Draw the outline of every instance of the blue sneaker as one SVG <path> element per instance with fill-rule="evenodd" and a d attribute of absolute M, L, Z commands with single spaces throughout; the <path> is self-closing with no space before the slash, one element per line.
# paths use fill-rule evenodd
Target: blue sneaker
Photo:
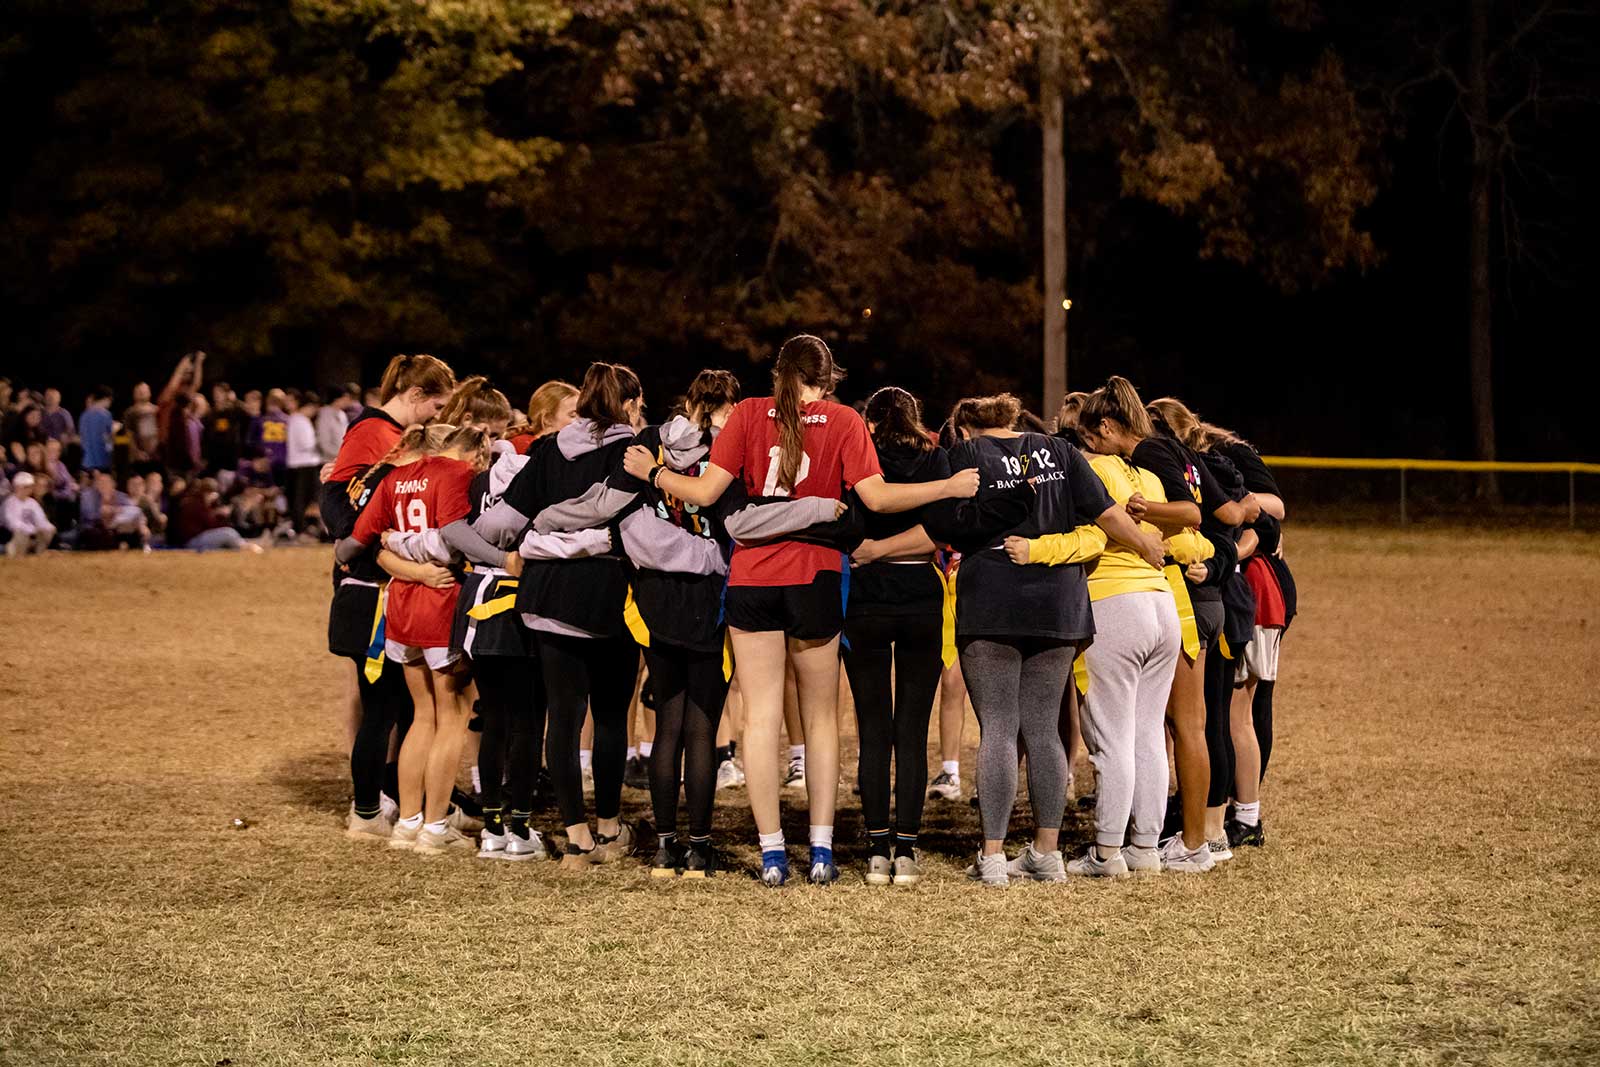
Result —
<path fill-rule="evenodd" d="M 783 848 L 762 852 L 762 873 L 761 878 L 764 884 L 770 887 L 776 887 L 785 884 L 789 876 L 789 868 L 787 852 Z"/>
<path fill-rule="evenodd" d="M 812 846 L 810 850 L 810 866 L 809 879 L 813 884 L 826 885 L 836 882 L 839 877 L 839 872 L 835 864 L 832 849 L 827 847 Z"/>

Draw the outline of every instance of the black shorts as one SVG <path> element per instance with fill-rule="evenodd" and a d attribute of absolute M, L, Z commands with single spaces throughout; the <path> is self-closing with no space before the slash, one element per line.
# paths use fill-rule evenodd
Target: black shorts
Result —
<path fill-rule="evenodd" d="M 783 631 L 788 637 L 804 640 L 826 640 L 839 634 L 843 624 L 841 577 L 838 572 L 824 571 L 818 573 L 810 584 L 802 585 L 772 586 L 729 586 L 726 592 L 725 620 L 730 627 L 749 632 Z"/>
<path fill-rule="evenodd" d="M 366 658 L 375 624 L 380 590 L 376 585 L 346 579 L 336 587 L 329 614 L 329 651 L 336 656 Z"/>

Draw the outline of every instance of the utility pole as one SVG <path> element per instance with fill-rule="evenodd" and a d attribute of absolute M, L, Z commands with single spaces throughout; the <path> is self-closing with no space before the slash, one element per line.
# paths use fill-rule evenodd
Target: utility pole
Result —
<path fill-rule="evenodd" d="M 1061 81 L 1060 44 L 1061 25 L 1055 4 L 1041 46 L 1041 116 L 1043 171 L 1044 286 L 1043 303 L 1043 394 L 1040 415 L 1050 423 L 1065 394 L 1067 375 L 1067 299 L 1066 294 L 1067 238 L 1065 206 L 1066 184 L 1064 145 L 1064 105 Z"/>

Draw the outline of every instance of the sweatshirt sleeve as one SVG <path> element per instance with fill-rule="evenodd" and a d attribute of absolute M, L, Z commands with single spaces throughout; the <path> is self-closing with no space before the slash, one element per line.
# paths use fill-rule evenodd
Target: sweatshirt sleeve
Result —
<path fill-rule="evenodd" d="M 758 502 L 751 500 L 723 517 L 724 528 L 730 537 L 743 544 L 756 544 L 781 538 L 815 524 L 834 521 L 836 515 L 838 500 L 825 497 L 804 497 Z"/>
<path fill-rule="evenodd" d="M 602 482 L 594 485 L 582 495 L 546 507 L 534 517 L 534 529 L 540 533 L 582 530 L 605 525 L 638 499 L 638 492 L 613 487 L 609 482 Z"/>
<path fill-rule="evenodd" d="M 620 524 L 623 547 L 631 561 L 639 568 L 665 572 L 699 575 L 727 574 L 727 562 L 720 546 L 712 539 L 696 535 L 660 517 L 649 510 L 641 508 L 628 515 Z"/>
<path fill-rule="evenodd" d="M 428 530 L 417 532 L 405 532 L 393 530 L 384 533 L 383 546 L 403 559 L 417 563 L 436 563 L 445 564 L 452 561 L 452 553 L 440 531 Z"/>
<path fill-rule="evenodd" d="M 459 519 L 447 525 L 439 532 L 442 542 L 475 563 L 498 566 L 504 562 L 506 550 L 502 550 L 479 534 L 467 519 Z"/>
<path fill-rule="evenodd" d="M 558 560 L 582 558 L 607 553 L 611 548 L 611 536 L 609 528 L 603 526 L 571 532 L 543 534 L 530 530 L 519 545 L 518 551 L 525 559 L 542 560 Z"/>
<path fill-rule="evenodd" d="M 1090 524 L 1077 527 L 1072 532 L 1047 534 L 1029 541 L 1029 562 L 1055 566 L 1087 562 L 1097 558 L 1105 549 L 1108 537 L 1098 526 Z"/>

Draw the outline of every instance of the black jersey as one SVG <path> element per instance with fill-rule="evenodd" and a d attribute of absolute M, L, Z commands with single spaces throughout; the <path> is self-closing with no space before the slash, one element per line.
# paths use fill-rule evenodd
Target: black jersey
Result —
<path fill-rule="evenodd" d="M 938 571 L 929 563 L 879 561 L 851 568 L 847 612 L 850 617 L 921 615 L 940 612 L 944 590 Z M 893 483 L 921 483 L 946 479 L 951 474 L 948 454 L 940 447 L 922 449 L 890 443 L 877 448 L 885 481 Z M 923 524 L 923 507 L 899 513 L 883 514 L 867 512 L 864 517 L 866 537 L 881 541 Z"/>

